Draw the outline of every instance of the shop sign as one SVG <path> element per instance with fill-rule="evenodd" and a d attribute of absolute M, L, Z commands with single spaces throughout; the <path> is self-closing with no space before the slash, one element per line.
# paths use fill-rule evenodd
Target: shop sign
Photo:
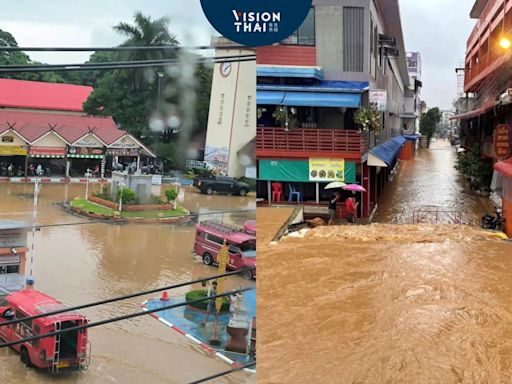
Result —
<path fill-rule="evenodd" d="M 54 147 L 30 147 L 29 151 L 29 155 L 46 155 L 65 156 L 66 154 L 66 148 Z"/>
<path fill-rule="evenodd" d="M 14 141 L 14 137 L 12 136 L 2 136 L 2 143 L 13 143 Z"/>
<path fill-rule="evenodd" d="M 100 148 L 104 146 L 99 140 L 92 136 L 88 136 L 81 139 L 74 143 L 73 142 L 73 147 L 89 147 Z"/>
<path fill-rule="evenodd" d="M 0 256 L 0 265 L 5 264 L 11 264 L 20 263 L 21 258 L 19 254 L 15 254 L 17 255 Z"/>
<path fill-rule="evenodd" d="M 0 230 L 0 248 L 7 248 L 26 247 L 26 235 L 27 229 L 9 229 L 7 230 Z"/>
<path fill-rule="evenodd" d="M 70 147 L 68 151 L 68 154 L 73 155 L 102 155 L 104 154 L 104 150 L 103 148 L 85 147 Z"/>
<path fill-rule="evenodd" d="M 139 148 L 113 148 L 109 148 L 107 151 L 107 155 L 112 156 L 139 156 L 140 150 Z"/>
<path fill-rule="evenodd" d="M 509 157 L 511 148 L 510 141 L 510 126 L 507 124 L 501 124 L 496 127 L 494 134 L 494 151 L 496 159 L 501 160 L 507 159 Z"/>
<path fill-rule="evenodd" d="M 125 149 L 140 148 L 140 144 L 136 143 L 135 141 L 128 137 L 123 138 L 117 142 L 109 146 L 109 149 Z"/>
<path fill-rule="evenodd" d="M 311 158 L 309 160 L 309 181 L 320 182 L 344 181 L 345 177 L 345 163 L 344 159 Z"/>
<path fill-rule="evenodd" d="M 374 90 L 369 90 L 369 98 L 370 106 L 374 107 L 377 111 L 381 111 L 383 112 L 387 110 L 387 92 L 386 90 L 378 89 L 372 89 Z"/>
<path fill-rule="evenodd" d="M 22 147 L 23 146 L 0 146 L 0 156 L 26 156 L 27 154 L 27 149 Z"/>

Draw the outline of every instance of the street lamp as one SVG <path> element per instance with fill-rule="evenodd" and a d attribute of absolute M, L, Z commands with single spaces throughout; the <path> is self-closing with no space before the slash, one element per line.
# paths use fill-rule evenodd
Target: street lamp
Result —
<path fill-rule="evenodd" d="M 157 102 L 157 112 L 160 112 L 160 95 L 161 83 L 161 79 L 162 79 L 164 75 L 165 74 L 161 72 L 157 72 L 158 81 L 158 85 Z"/>
<path fill-rule="evenodd" d="M 119 212 L 121 212 L 122 208 L 122 196 L 123 188 L 127 186 L 126 185 L 122 180 L 118 185 L 120 187 L 120 191 L 119 196 L 120 196 L 119 201 Z"/>
<path fill-rule="evenodd" d="M 502 47 L 504 49 L 508 49 L 512 46 L 512 42 L 509 38 L 505 37 L 502 37 L 499 42 L 500 47 Z"/>

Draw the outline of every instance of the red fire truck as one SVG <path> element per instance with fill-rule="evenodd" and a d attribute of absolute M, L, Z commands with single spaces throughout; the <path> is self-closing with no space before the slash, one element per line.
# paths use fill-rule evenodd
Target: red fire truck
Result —
<path fill-rule="evenodd" d="M 33 290 L 22 290 L 8 295 L 0 303 L 0 339 L 6 342 L 18 340 L 87 324 L 87 319 L 83 315 L 72 311 L 4 325 L 3 323 L 32 316 L 61 310 L 67 308 L 66 305 L 40 292 Z M 57 373 L 87 369 L 89 364 L 90 356 L 90 344 L 87 339 L 87 329 L 80 329 L 67 332 L 33 341 L 17 344 L 12 346 L 20 355 L 21 362 L 28 367 L 34 366 L 40 368 L 48 369 L 52 373 Z"/>

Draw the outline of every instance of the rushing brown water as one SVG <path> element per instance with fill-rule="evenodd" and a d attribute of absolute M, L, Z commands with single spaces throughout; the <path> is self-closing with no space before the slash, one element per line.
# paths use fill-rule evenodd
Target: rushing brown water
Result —
<path fill-rule="evenodd" d="M 413 212 L 417 210 L 453 210 L 461 213 L 463 222 L 468 223 L 478 223 L 483 213 L 484 208 L 478 199 L 467 190 L 462 178 L 454 167 L 456 159 L 455 151 L 448 141 L 440 140 L 432 143 L 429 150 L 419 150 L 413 160 L 401 161 L 400 170 L 392 182 L 387 185 L 384 194 L 378 203 L 378 208 L 373 221 L 384 223 L 412 223 Z"/>
<path fill-rule="evenodd" d="M 412 221 L 412 212 L 417 209 L 451 209 L 461 211 L 466 222 L 478 220 L 483 208 L 477 198 L 464 192 L 464 186 L 453 167 L 454 153 L 446 142 L 437 142 L 429 151 L 421 151 L 414 161 L 406 162 L 379 204 L 377 220 L 394 224 L 319 227 L 290 235 L 277 243 L 268 243 L 291 212 L 287 209 L 258 208 L 258 320 L 259 332 L 258 381 L 265 384 L 414 383 L 512 383 L 512 258 L 512 244 L 474 226 L 460 225 L 405 225 Z"/>
<path fill-rule="evenodd" d="M 194 236 L 194 223 L 178 225 L 113 225 L 94 224 L 43 228 L 36 236 L 36 252 L 33 269 L 36 280 L 36 288 L 56 298 L 75 304 L 79 304 L 216 274 L 216 268 L 205 266 L 191 254 Z M 197 346 L 148 316 L 91 329 L 92 357 L 89 370 L 76 375 L 56 377 L 22 366 L 17 355 L 8 349 L 0 349 L 0 383 L 12 384 L 29 382 L 36 384 L 59 382 L 92 384 L 115 383 L 185 383 L 229 369 L 226 364 L 206 354 Z M 41 189 L 38 219 L 39 224 L 82 223 L 84 219 L 66 214 L 59 204 L 84 193 L 85 185 L 54 185 L 44 184 Z M 31 220 L 33 185 L 1 184 L 0 189 L 0 219 Z M 203 196 L 187 188 L 179 197 L 180 203 L 193 212 L 199 212 L 255 209 L 255 199 L 230 196 Z M 91 322 L 140 310 L 142 298 L 99 307 L 85 311 Z M 212 217 L 239 225 L 255 217 L 254 213 L 237 212 Z M 244 373 L 236 373 L 212 383 L 254 383 L 255 377 Z M 228 281 L 227 288 L 255 284 L 233 276 Z M 184 294 L 188 288 L 169 293 L 175 295 Z M 209 214 L 200 219 L 212 219 Z"/>

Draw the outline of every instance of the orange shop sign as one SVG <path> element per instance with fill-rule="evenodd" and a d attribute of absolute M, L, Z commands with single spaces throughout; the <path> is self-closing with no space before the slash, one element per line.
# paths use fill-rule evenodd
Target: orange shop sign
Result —
<path fill-rule="evenodd" d="M 501 124 L 496 127 L 494 134 L 494 151 L 496 159 L 501 160 L 508 158 L 510 154 L 511 145 L 510 144 L 511 135 L 510 134 L 510 126 L 507 124 Z"/>

